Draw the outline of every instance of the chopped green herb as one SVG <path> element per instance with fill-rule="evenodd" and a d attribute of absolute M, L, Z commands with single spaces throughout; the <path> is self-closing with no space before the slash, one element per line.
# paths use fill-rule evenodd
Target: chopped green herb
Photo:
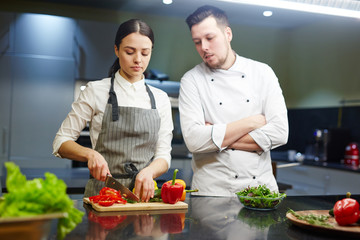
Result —
<path fill-rule="evenodd" d="M 326 222 L 329 218 L 329 215 L 317 215 L 313 214 L 301 215 L 297 213 L 291 209 L 290 210 L 289 208 L 288 213 L 290 213 L 298 219 L 301 220 L 308 222 L 309 224 L 331 228 L 334 227 Z"/>
<path fill-rule="evenodd" d="M 133 204 L 134 203 L 139 203 L 136 201 L 131 199 L 125 198 L 123 199 L 125 199 L 127 203 Z"/>

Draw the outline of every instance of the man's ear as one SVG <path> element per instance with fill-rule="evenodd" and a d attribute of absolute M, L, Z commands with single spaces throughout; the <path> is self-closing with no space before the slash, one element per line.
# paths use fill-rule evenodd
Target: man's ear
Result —
<path fill-rule="evenodd" d="M 225 35 L 228 41 L 231 42 L 232 40 L 233 34 L 232 36 L 232 31 L 230 27 L 226 27 L 225 30 Z"/>

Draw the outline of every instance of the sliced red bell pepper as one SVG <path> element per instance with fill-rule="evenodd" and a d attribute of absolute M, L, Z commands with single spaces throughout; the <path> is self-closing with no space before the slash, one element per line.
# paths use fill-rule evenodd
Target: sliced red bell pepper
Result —
<path fill-rule="evenodd" d="M 119 196 L 121 195 L 119 191 L 115 189 L 107 187 L 104 187 L 101 189 L 99 194 L 102 195 L 114 195 Z"/>
<path fill-rule="evenodd" d="M 98 203 L 99 205 L 104 206 L 112 206 L 115 202 L 115 200 L 100 200 Z"/>
<path fill-rule="evenodd" d="M 348 197 L 343 199 L 336 202 L 333 209 L 334 213 L 334 216 L 337 223 L 342 226 L 349 225 L 355 223 L 359 220 L 360 213 L 359 208 L 359 203 L 354 199 L 350 198 L 350 194 Z"/>
<path fill-rule="evenodd" d="M 94 203 L 97 203 L 102 206 L 110 206 L 114 204 L 115 203 L 126 204 L 126 200 L 121 197 L 120 192 L 114 189 L 106 187 L 105 187 L 100 190 L 100 194 L 98 195 L 93 196 L 89 197 L 89 200 Z"/>
<path fill-rule="evenodd" d="M 173 178 L 172 182 L 167 182 L 162 185 L 161 192 L 161 197 L 163 202 L 166 203 L 174 204 L 180 200 L 182 196 L 184 190 L 184 186 L 182 184 L 178 183 L 175 182 L 176 178 L 176 175 L 178 171 L 178 169 L 175 169 L 174 171 Z"/>

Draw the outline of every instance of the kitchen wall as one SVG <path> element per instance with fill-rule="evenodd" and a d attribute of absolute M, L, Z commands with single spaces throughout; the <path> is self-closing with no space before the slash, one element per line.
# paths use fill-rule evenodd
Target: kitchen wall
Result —
<path fill-rule="evenodd" d="M 266 62 L 274 69 L 278 77 L 284 93 L 288 108 L 303 108 L 340 106 L 339 100 L 360 100 L 360 62 L 358 58 L 360 51 L 360 30 L 360 20 L 329 16 L 324 20 L 316 22 L 293 29 L 279 29 L 256 26 L 232 25 L 234 36 L 232 44 L 235 51 L 243 56 Z M 126 12 L 61 5 L 46 3 L 39 3 L 30 1 L 30 3 L 15 4 L 7 3 L 2 4 L 1 9 L 14 12 L 29 12 L 46 13 L 69 17 L 74 19 L 87 20 L 109 24 L 116 26 L 123 21 L 130 18 L 142 18 L 151 25 L 155 33 L 156 41 L 152 59 L 149 67 L 157 69 L 168 74 L 171 81 L 179 81 L 185 72 L 201 61 L 191 40 L 189 31 L 183 19 L 175 17 L 165 17 Z M 110 38 L 100 28 L 101 36 L 108 40 L 113 38 L 115 32 L 109 31 Z M 96 78 L 102 77 L 105 72 L 90 77 Z M 87 61 L 93 61 L 86 55 Z M 97 46 L 103 49 L 105 46 Z M 112 59 L 113 55 L 107 57 Z M 111 43 L 108 41 L 103 44 Z"/>
<path fill-rule="evenodd" d="M 54 158 L 51 154 L 51 142 L 61 122 L 65 117 L 73 100 L 73 90 L 76 79 L 99 79 L 107 75 L 108 68 L 114 60 L 113 41 L 116 30 L 120 23 L 130 18 L 141 18 L 151 25 L 155 33 L 155 46 L 149 67 L 167 73 L 172 81 L 179 81 L 185 72 L 201 61 L 196 52 L 184 19 L 146 15 L 136 13 L 78 7 L 69 7 L 50 4 L 25 3 L 17 6 L 4 4 L 0 7 L 0 51 L 0 66 L 1 102 L 0 129 L 2 133 L 0 140 L 0 151 L 2 158 L 20 162 L 29 167 L 39 167 L 32 160 L 47 166 L 69 167 L 69 161 Z M 334 107 L 342 106 L 340 100 L 360 99 L 360 70 L 358 56 L 360 56 L 360 21 L 341 18 L 329 18 L 329 21 L 316 23 L 293 29 L 274 29 L 261 27 L 232 25 L 234 38 L 232 43 L 234 50 L 243 56 L 268 63 L 275 71 L 280 81 L 289 110 Z M 25 27 L 30 20 L 19 22 L 26 12 L 46 13 L 60 17 L 61 21 L 67 23 L 70 28 L 41 29 L 38 33 Z M 49 44 L 55 36 L 66 36 L 63 45 L 54 45 L 49 47 L 36 41 L 47 39 Z M 34 18 L 43 16 L 35 13 Z M 356 116 L 353 121 L 360 121 Z"/>
<path fill-rule="evenodd" d="M 355 20 L 343 18 L 331 18 L 326 22 L 313 24 L 297 29 L 292 32 L 289 50 L 288 76 L 286 82 L 285 90 L 287 103 L 292 108 L 318 107 L 341 106 L 340 100 L 359 100 L 356 105 L 360 105 L 360 63 L 359 59 L 360 53 L 360 19 Z"/>

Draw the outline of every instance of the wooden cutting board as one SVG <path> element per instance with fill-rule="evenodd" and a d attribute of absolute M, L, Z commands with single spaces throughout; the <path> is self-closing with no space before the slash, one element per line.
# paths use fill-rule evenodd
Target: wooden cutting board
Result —
<path fill-rule="evenodd" d="M 286 216 L 293 224 L 305 229 L 311 230 L 323 233 L 330 234 L 340 234 L 341 236 L 345 236 L 360 237 L 360 224 L 355 224 L 347 226 L 342 226 L 338 225 L 334 217 L 329 216 L 331 217 L 327 220 L 327 223 L 332 226 L 331 227 L 319 226 L 310 224 L 306 221 L 297 219 L 293 214 L 287 212 Z M 296 211 L 297 214 L 302 215 L 307 215 L 311 214 L 318 215 L 329 215 L 328 210 L 308 210 L 306 211 Z"/>
<path fill-rule="evenodd" d="M 188 204 L 184 202 L 180 201 L 175 204 L 171 204 L 160 202 L 153 202 L 143 203 L 145 202 L 136 203 L 116 204 L 107 207 L 101 206 L 99 204 L 91 202 L 88 198 L 83 198 L 84 203 L 90 204 L 94 210 L 101 212 L 122 211 L 137 211 L 158 210 L 165 210 L 184 209 L 188 209 Z"/>

